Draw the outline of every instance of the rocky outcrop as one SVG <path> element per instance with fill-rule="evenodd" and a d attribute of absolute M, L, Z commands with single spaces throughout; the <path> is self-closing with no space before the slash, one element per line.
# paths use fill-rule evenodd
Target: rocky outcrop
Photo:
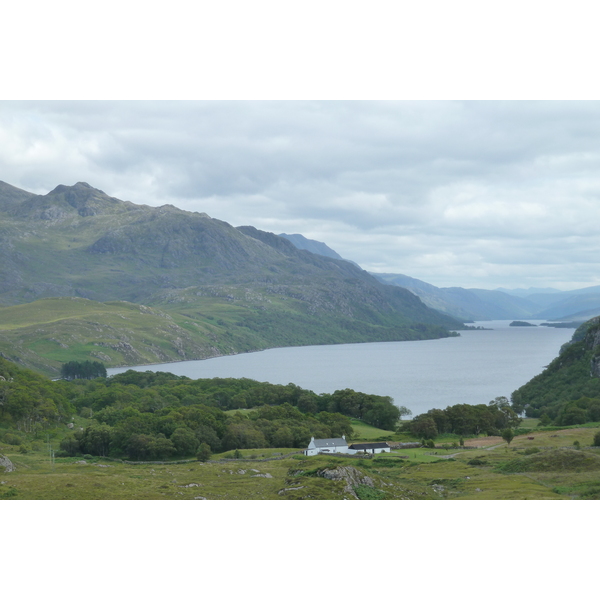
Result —
<path fill-rule="evenodd" d="M 350 494 L 355 498 L 359 498 L 354 490 L 355 486 L 364 485 L 371 487 L 375 487 L 375 483 L 371 477 L 364 475 L 356 468 L 352 466 L 340 466 L 330 469 L 325 469 L 319 472 L 319 475 L 327 479 L 335 481 L 346 481 L 346 485 L 344 491 Z"/>
<path fill-rule="evenodd" d="M 11 472 L 16 470 L 16 469 L 11 461 L 6 456 L 0 455 L 0 468 L 4 468 L 4 472 Z"/>

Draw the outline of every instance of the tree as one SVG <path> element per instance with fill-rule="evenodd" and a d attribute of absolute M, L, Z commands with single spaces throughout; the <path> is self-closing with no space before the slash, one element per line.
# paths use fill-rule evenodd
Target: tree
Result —
<path fill-rule="evenodd" d="M 399 406 L 398 408 L 399 412 L 399 416 L 400 420 L 401 420 L 403 416 L 410 416 L 412 415 L 412 411 L 406 407 L 402 406 Z"/>
<path fill-rule="evenodd" d="M 508 428 L 507 428 L 503 430 L 502 429 L 501 436 L 509 445 L 511 442 L 514 438 L 514 433 L 512 429 Z"/>
<path fill-rule="evenodd" d="M 209 445 L 204 442 L 200 444 L 198 451 L 196 455 L 198 461 L 205 462 L 209 460 L 212 455 L 211 449 Z"/>
<path fill-rule="evenodd" d="M 64 363 L 61 368 L 61 377 L 68 380 L 79 379 L 93 379 L 99 377 L 107 378 L 107 372 L 105 367 L 101 362 L 95 361 L 85 361 L 81 362 L 75 361 L 69 361 L 71 362 Z"/>
<path fill-rule="evenodd" d="M 173 432 L 170 439 L 173 444 L 178 455 L 185 456 L 194 455 L 199 445 L 199 443 L 194 431 L 187 427 L 180 427 Z"/>
<path fill-rule="evenodd" d="M 430 439 L 437 437 L 438 431 L 434 420 L 426 414 L 420 415 L 415 418 L 410 425 L 411 434 L 416 437 Z"/>

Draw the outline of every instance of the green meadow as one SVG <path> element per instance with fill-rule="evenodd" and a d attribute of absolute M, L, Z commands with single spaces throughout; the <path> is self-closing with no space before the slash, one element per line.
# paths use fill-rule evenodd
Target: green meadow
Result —
<path fill-rule="evenodd" d="M 17 470 L 0 474 L 0 499 L 115 499 L 220 500 L 344 499 L 497 500 L 520 499 L 600 499 L 600 448 L 590 447 L 598 425 L 555 430 L 545 430 L 518 436 L 508 445 L 500 439 L 486 441 L 487 447 L 458 449 L 438 447 L 396 450 L 373 458 L 330 456 L 306 457 L 295 448 L 279 448 L 243 450 L 236 460 L 232 452 L 215 455 L 207 463 L 193 460 L 159 464 L 135 464 L 97 457 L 51 458 L 51 447 L 57 447 L 57 438 L 34 442 L 32 450 L 22 455 L 16 445 L 0 444 L 0 452 L 11 460 Z M 464 442 L 476 442 L 476 437 Z"/>

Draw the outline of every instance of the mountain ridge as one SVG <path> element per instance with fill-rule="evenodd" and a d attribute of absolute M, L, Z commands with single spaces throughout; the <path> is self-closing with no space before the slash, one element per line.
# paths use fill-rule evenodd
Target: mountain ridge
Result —
<path fill-rule="evenodd" d="M 0 306 L 24 305 L 47 298 L 83 298 L 99 303 L 121 301 L 160 309 L 191 331 L 203 331 L 195 345 L 216 347 L 215 355 L 286 345 L 425 339 L 450 335 L 449 329 L 461 329 L 462 323 L 427 307 L 417 296 L 404 289 L 387 286 L 348 261 L 321 256 L 299 249 L 283 237 L 248 226 L 236 227 L 202 213 L 185 211 L 172 206 L 152 207 L 119 200 L 81 181 L 73 186 L 59 185 L 46 195 L 31 194 L 7 184 L 0 185 L 0 251 L 4 259 L 0 265 Z M 48 368 L 56 369 L 58 360 L 81 360 L 87 351 L 85 342 L 68 343 L 56 324 L 45 329 L 44 340 L 59 339 L 58 345 L 42 340 Z M 110 367 L 126 360 L 125 354 L 113 358 Z M 137 330 L 131 334 L 133 342 L 140 343 Z"/>

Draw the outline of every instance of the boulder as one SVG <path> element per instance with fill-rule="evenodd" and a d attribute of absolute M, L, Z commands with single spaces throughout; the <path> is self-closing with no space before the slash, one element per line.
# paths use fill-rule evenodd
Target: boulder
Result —
<path fill-rule="evenodd" d="M 11 472 L 16 470 L 16 469 L 13 464 L 6 456 L 2 455 L 0 455 L 0 468 L 4 467 L 4 472 Z"/>

